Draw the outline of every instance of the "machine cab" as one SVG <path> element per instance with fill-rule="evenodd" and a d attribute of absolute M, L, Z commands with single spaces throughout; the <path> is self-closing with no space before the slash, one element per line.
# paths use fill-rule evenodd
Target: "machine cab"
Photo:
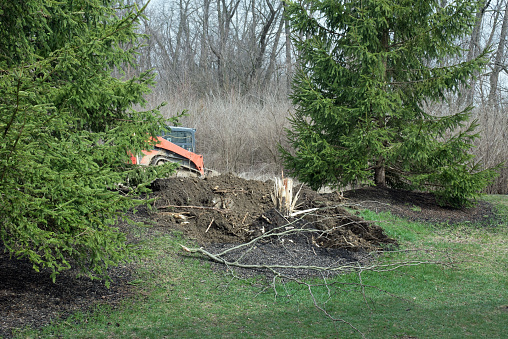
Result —
<path fill-rule="evenodd" d="M 168 126 L 171 130 L 169 133 L 164 131 L 161 135 L 162 138 L 187 150 L 191 152 L 195 153 L 196 149 L 195 140 L 195 135 L 196 129 L 192 128 L 180 127 L 176 127 Z"/>

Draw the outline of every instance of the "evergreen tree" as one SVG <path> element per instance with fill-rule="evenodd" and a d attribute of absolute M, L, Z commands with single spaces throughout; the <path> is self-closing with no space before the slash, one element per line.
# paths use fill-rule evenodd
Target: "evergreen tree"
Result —
<path fill-rule="evenodd" d="M 468 123 L 471 108 L 443 117 L 432 116 L 424 111 L 423 105 L 444 100 L 446 95 L 456 93 L 478 71 L 485 65 L 485 53 L 470 62 L 453 62 L 459 59 L 462 51 L 457 41 L 473 27 L 477 1 L 454 1 L 443 7 L 441 0 L 309 0 L 288 3 L 288 13 L 299 58 L 299 70 L 294 79 L 292 99 L 297 109 L 291 120 L 292 127 L 287 134 L 295 152 L 282 149 L 285 165 L 302 181 L 314 188 L 329 185 L 339 187 L 358 182 L 374 182 L 377 186 L 434 191 L 441 202 L 460 208 L 477 195 L 495 175 L 495 170 L 480 170 L 469 151 L 476 136 L 476 122 Z"/>
<path fill-rule="evenodd" d="M 40 0 L 13 0 L 0 3 L 0 248 L 17 258 L 28 258 L 34 265 L 34 269 L 50 268 L 54 280 L 58 272 L 76 265 L 92 277 L 104 277 L 106 268 L 129 259 L 138 252 L 137 248 L 127 244 L 125 235 L 116 228 L 119 221 L 130 221 L 125 215 L 125 211 L 144 202 L 122 194 L 114 187 L 130 178 L 138 181 L 132 192 L 138 194 L 153 178 L 169 173 L 171 166 L 139 169 L 129 164 L 129 152 L 135 153 L 152 146 L 148 136 L 156 136 L 165 122 L 158 110 L 140 111 L 133 109 L 133 105 L 144 106 L 143 96 L 154 83 L 154 75 L 150 70 L 130 79 L 112 77 L 112 71 L 126 65 L 135 66 L 135 54 L 141 36 L 134 32 L 142 10 L 111 0 L 82 0 L 64 1 Z"/>

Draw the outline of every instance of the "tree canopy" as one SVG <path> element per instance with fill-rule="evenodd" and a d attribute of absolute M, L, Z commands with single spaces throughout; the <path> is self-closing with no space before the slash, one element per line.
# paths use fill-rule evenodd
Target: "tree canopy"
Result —
<path fill-rule="evenodd" d="M 0 8 L 0 249 L 17 258 L 29 258 L 35 269 L 50 268 L 53 279 L 60 271 L 76 265 L 91 276 L 104 276 L 107 267 L 129 259 L 138 250 L 127 243 L 125 235 L 116 227 L 120 221 L 130 221 L 123 212 L 144 202 L 115 190 L 119 183 L 136 181 L 132 192 L 137 193 L 153 179 L 171 171 L 171 165 L 141 170 L 129 164 L 129 152 L 135 153 L 150 146 L 149 137 L 157 135 L 166 123 L 157 110 L 135 110 L 133 106 L 142 107 L 145 102 L 143 97 L 154 83 L 154 73 L 147 71 L 134 78 L 113 77 L 113 70 L 121 73 L 122 67 L 128 65 L 135 67 L 135 55 L 141 36 L 134 31 L 143 10 L 120 1 L 104 0 L 77 0 L 60 2 L 49 0 L 2 1 Z"/>
<path fill-rule="evenodd" d="M 476 136 L 476 122 L 468 122 L 471 107 L 444 117 L 434 116 L 425 111 L 425 104 L 446 100 L 446 95 L 457 94 L 486 63 L 485 54 L 463 63 L 460 58 L 463 51 L 457 41 L 473 27 L 477 1 L 455 1 L 445 4 L 436 0 L 308 0 L 288 3 L 287 10 L 299 59 L 299 70 L 294 78 L 292 99 L 297 108 L 291 119 L 291 128 L 287 133 L 295 151 L 282 150 L 285 165 L 301 180 L 314 188 L 326 185 L 340 187 L 359 182 L 372 182 L 380 186 L 435 192 L 441 203 L 461 207 L 477 196 L 495 175 L 495 170 L 480 170 L 469 151 Z"/>

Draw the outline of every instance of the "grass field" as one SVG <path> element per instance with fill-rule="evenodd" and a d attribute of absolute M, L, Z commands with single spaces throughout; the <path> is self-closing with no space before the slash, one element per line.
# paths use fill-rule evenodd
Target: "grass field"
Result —
<path fill-rule="evenodd" d="M 277 281 L 273 287 L 262 278 L 238 279 L 229 273 L 213 271 L 208 263 L 198 256 L 183 256 L 179 244 L 194 245 L 177 234 L 173 236 L 162 235 L 154 237 L 148 243 L 154 255 L 139 264 L 138 277 L 130 283 L 137 285 L 138 293 L 115 308 L 102 305 L 87 313 L 76 314 L 37 331 L 28 329 L 16 334 L 21 338 L 242 338 L 270 337 L 285 338 L 369 338 L 508 338 L 508 196 L 487 196 L 487 200 L 495 204 L 504 221 L 494 222 L 488 227 L 465 223 L 458 225 L 434 225 L 410 222 L 395 217 L 388 213 L 376 214 L 365 210 L 362 216 L 367 219 L 377 220 L 390 235 L 398 239 L 404 249 L 420 249 L 419 251 L 395 252 L 381 256 L 378 263 L 414 260 L 423 261 L 442 261 L 450 265 L 426 264 L 405 267 L 389 272 L 367 272 L 350 274 L 328 279 L 308 279 L 305 283 Z"/>

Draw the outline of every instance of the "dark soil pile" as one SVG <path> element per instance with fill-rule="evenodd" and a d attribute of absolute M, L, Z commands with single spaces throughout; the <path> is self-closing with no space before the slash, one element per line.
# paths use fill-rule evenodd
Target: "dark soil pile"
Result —
<path fill-rule="evenodd" d="M 159 231 L 181 230 L 189 237 L 197 240 L 199 244 L 214 253 L 238 244 L 244 243 L 260 235 L 277 233 L 291 227 L 299 232 L 270 237 L 256 243 L 250 252 L 242 258 L 244 263 L 257 263 L 291 265 L 317 265 L 328 267 L 366 260 L 366 252 L 395 244 L 377 224 L 366 222 L 338 206 L 342 203 L 355 207 L 386 211 L 416 220 L 449 223 L 467 221 L 490 224 L 495 217 L 489 204 L 483 203 L 472 209 L 458 210 L 439 207 L 430 194 L 402 192 L 386 189 L 367 188 L 344 193 L 345 200 L 337 193 L 319 194 L 303 187 L 300 193 L 298 210 L 320 208 L 302 218 L 285 219 L 274 209 L 271 197 L 272 183 L 241 179 L 230 174 L 205 179 L 189 178 L 172 178 L 153 182 L 156 209 L 150 212 L 142 209 L 133 218 L 151 224 Z M 29 262 L 11 259 L 0 249 L 0 337 L 10 337 L 12 329 L 28 326 L 38 327 L 48 323 L 53 318 L 66 315 L 77 310 L 85 310 L 95 303 L 106 303 L 113 304 L 133 292 L 129 283 L 133 278 L 131 265 L 110 269 L 109 273 L 113 281 L 110 290 L 102 282 L 76 277 L 76 271 L 64 272 L 58 276 L 56 283 L 51 282 L 48 272 L 35 273 Z M 225 259 L 236 260 L 239 253 L 232 250 Z"/>
<path fill-rule="evenodd" d="M 366 221 L 352 214 L 339 205 L 344 200 L 337 194 L 321 195 L 304 186 L 299 192 L 297 210 L 309 212 L 291 218 L 285 217 L 273 208 L 274 204 L 271 197 L 274 183 L 242 179 L 232 175 L 223 175 L 202 180 L 195 178 L 172 178 L 156 181 L 152 187 L 156 198 L 156 225 L 166 229 L 177 228 L 189 237 L 198 241 L 199 245 L 215 255 L 221 251 L 264 237 L 251 245 L 228 252 L 222 259 L 244 265 L 254 265 L 263 266 L 270 265 L 328 267 L 335 267 L 353 262 L 357 263 L 368 260 L 368 252 L 378 250 L 387 245 L 395 245 L 395 240 L 389 238 L 379 226 L 374 223 Z M 290 268 L 277 268 L 276 272 L 294 278 L 322 272 L 317 270 Z M 262 273 L 272 277 L 274 272 L 269 269 L 235 269 L 242 276 Z M 225 265 L 216 265 L 217 268 L 226 269 Z"/>
<path fill-rule="evenodd" d="M 346 249 L 355 251 L 362 250 L 370 251 L 380 249 L 383 244 L 395 243 L 393 239 L 388 238 L 381 228 L 376 224 L 367 222 L 338 206 L 340 197 L 336 195 L 323 196 L 305 187 L 299 193 L 298 210 L 318 209 L 301 217 L 285 218 L 273 209 L 272 195 L 273 183 L 244 179 L 231 175 L 222 175 L 202 180 L 197 178 L 172 178 L 156 181 L 153 186 L 157 209 L 156 222 L 159 227 L 172 226 L 181 230 L 189 237 L 195 239 L 202 245 L 230 243 L 234 244 L 247 242 L 267 232 L 287 226 L 310 231 L 321 230 L 309 244 L 317 247 Z M 310 232 L 303 232 L 307 237 Z"/>

